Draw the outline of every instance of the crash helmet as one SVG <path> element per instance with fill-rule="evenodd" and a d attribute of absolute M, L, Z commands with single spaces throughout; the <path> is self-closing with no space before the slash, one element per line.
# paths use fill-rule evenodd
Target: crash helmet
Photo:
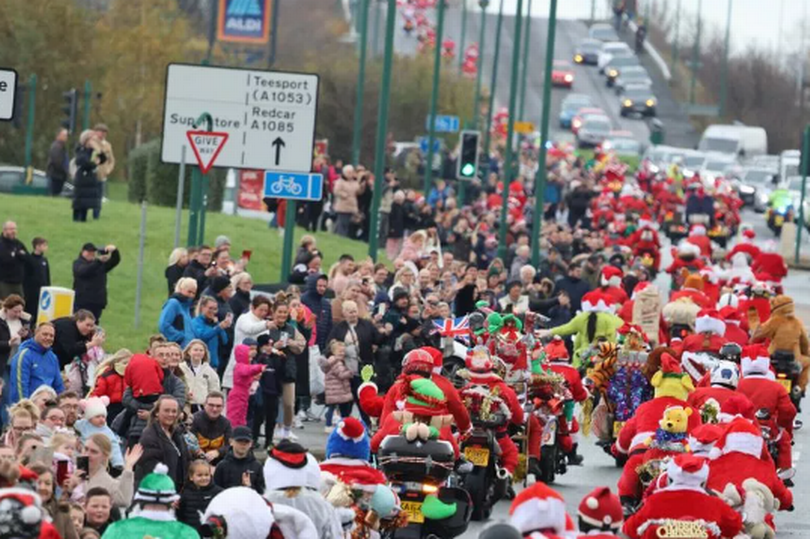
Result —
<path fill-rule="evenodd" d="M 722 346 L 719 351 L 720 358 L 722 359 L 739 365 L 741 361 L 742 349 L 739 344 L 731 342 L 723 345 Z"/>
<path fill-rule="evenodd" d="M 730 361 L 722 360 L 711 370 L 710 379 L 711 385 L 721 385 L 733 389 L 737 388 L 739 380 L 739 369 L 738 365 Z"/>
<path fill-rule="evenodd" d="M 480 312 L 474 312 L 469 315 L 469 326 L 472 331 L 477 333 L 479 330 L 483 330 L 486 325 L 486 318 L 484 314 Z"/>

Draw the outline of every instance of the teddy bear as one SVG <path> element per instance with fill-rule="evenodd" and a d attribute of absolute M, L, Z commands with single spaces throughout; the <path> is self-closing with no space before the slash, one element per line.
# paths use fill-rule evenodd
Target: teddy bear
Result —
<path fill-rule="evenodd" d="M 652 449 L 659 449 L 664 451 L 685 452 L 690 451 L 687 434 L 688 422 L 689 418 L 694 412 L 692 408 L 680 406 L 672 406 L 665 409 L 663 416 L 659 423 L 659 427 L 653 436 L 651 436 L 645 441 L 645 445 Z"/>
<path fill-rule="evenodd" d="M 750 342 L 760 342 L 770 339 L 769 354 L 777 350 L 792 350 L 796 359 L 802 366 L 802 371 L 798 383 L 801 388 L 805 391 L 808 381 L 810 362 L 810 344 L 804 325 L 795 315 L 793 299 L 784 295 L 780 295 L 771 299 L 771 315 L 768 321 L 756 328 Z"/>
<path fill-rule="evenodd" d="M 744 515 L 744 532 L 752 539 L 775 539 L 776 535 L 772 527 L 767 524 L 766 517 L 777 510 L 778 502 L 767 487 L 755 479 L 749 478 L 742 483 L 742 492 L 735 487 L 732 483 L 728 483 L 720 496 L 734 509 Z"/>

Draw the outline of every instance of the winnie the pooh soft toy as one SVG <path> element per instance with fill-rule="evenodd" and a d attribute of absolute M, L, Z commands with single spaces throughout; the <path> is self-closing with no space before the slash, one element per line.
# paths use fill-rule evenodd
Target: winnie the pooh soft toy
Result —
<path fill-rule="evenodd" d="M 803 323 L 795 315 L 793 299 L 784 295 L 780 295 L 771 299 L 771 317 L 753 332 L 751 343 L 761 342 L 769 338 L 770 343 L 768 350 L 770 354 L 777 350 L 788 350 L 793 352 L 796 359 L 802 366 L 802 371 L 798 383 L 802 390 L 806 389 L 810 372 L 810 342 Z"/>
<path fill-rule="evenodd" d="M 689 451 L 689 446 L 687 433 L 689 417 L 693 414 L 693 409 L 680 406 L 673 406 L 665 409 L 664 414 L 654 435 L 649 437 L 645 442 L 648 447 L 668 451 L 680 452 Z"/>

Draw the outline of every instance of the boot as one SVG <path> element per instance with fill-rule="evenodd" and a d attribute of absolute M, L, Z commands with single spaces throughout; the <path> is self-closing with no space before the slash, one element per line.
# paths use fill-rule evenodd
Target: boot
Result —
<path fill-rule="evenodd" d="M 571 452 L 567 454 L 567 460 L 569 465 L 576 466 L 581 466 L 584 460 L 583 456 L 577 454 L 578 444 L 573 444 Z"/>
<path fill-rule="evenodd" d="M 638 501 L 631 496 L 620 496 L 620 501 L 622 506 L 625 519 L 627 518 L 636 512 Z"/>
<path fill-rule="evenodd" d="M 527 470 L 527 474 L 534 475 L 536 479 L 541 477 L 541 471 L 539 459 L 535 457 L 529 457 L 528 467 Z"/>

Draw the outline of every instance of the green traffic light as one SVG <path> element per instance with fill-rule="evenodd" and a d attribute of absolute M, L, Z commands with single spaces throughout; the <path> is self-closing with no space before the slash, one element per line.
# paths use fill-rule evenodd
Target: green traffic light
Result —
<path fill-rule="evenodd" d="M 471 163 L 468 163 L 464 164 L 461 171 L 463 176 L 468 177 L 470 177 L 474 175 L 475 170 L 475 166 Z"/>

